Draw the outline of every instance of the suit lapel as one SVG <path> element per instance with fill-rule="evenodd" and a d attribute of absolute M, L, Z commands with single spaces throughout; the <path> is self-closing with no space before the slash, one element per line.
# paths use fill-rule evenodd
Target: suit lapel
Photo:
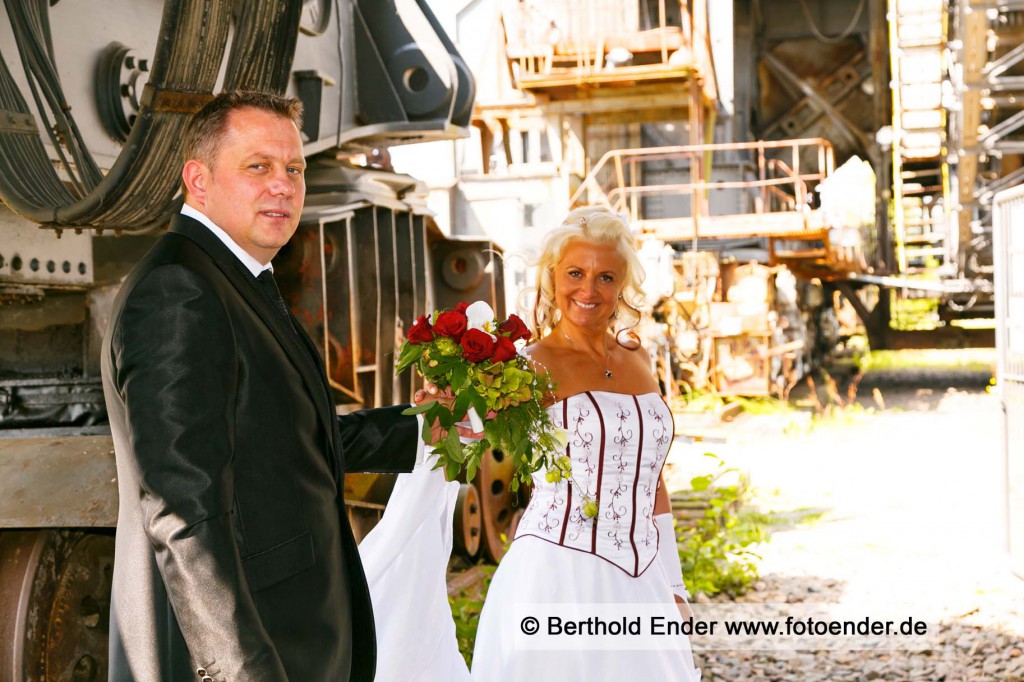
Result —
<path fill-rule="evenodd" d="M 313 400 L 332 447 L 335 445 L 335 434 L 336 428 L 332 405 L 322 365 L 314 361 L 316 350 L 300 328 L 293 329 L 261 289 L 259 283 L 231 251 L 205 226 L 189 217 L 178 214 L 172 220 L 170 231 L 180 234 L 195 242 L 204 250 L 271 331 L 292 363 L 300 373 Z"/>
<path fill-rule="evenodd" d="M 331 390 L 328 380 L 327 373 L 315 344 L 299 323 L 292 317 L 295 330 L 306 348 L 308 356 L 313 359 L 317 369 L 317 373 L 320 378 L 325 396 L 331 396 Z M 340 434 L 337 419 L 331 419 L 328 428 L 330 441 L 340 446 Z M 332 458 L 332 467 L 336 480 L 341 481 L 343 472 L 338 467 L 337 458 Z M 328 398 L 329 407 L 333 407 L 333 402 Z"/>

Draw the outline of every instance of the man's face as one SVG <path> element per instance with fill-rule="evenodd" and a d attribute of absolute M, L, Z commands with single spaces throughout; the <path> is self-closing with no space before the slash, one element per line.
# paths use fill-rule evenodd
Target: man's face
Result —
<path fill-rule="evenodd" d="M 189 203 L 199 209 L 246 251 L 261 263 L 268 263 L 295 233 L 304 201 L 305 191 L 304 174 L 305 164 L 299 131 L 291 120 L 262 110 L 245 108 L 229 113 L 226 131 L 211 167 L 197 160 L 186 163 L 186 180 L 190 171 L 189 164 L 193 164 L 194 184 L 190 185 Z"/>

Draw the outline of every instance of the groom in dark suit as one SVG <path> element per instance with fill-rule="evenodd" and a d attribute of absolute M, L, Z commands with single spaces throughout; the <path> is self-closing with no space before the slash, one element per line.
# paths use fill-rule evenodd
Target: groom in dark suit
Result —
<path fill-rule="evenodd" d="M 111 612 L 110 680 L 149 682 L 228 680 L 235 682 L 372 680 L 376 662 L 374 627 L 368 591 L 342 497 L 345 471 L 411 471 L 418 451 L 417 418 L 399 415 L 403 407 L 378 409 L 337 417 L 323 368 L 312 342 L 292 319 L 275 286 L 270 261 L 295 232 L 304 202 L 304 155 L 298 129 L 300 102 L 267 94 L 225 92 L 197 113 L 185 134 L 184 207 L 165 234 L 122 284 L 106 334 L 102 360 L 104 386 L 116 453 L 120 499 Z"/>

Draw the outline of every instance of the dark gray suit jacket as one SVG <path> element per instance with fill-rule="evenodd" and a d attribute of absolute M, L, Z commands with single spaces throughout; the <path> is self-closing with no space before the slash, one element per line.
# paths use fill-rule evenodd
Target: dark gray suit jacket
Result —
<path fill-rule="evenodd" d="M 375 664 L 375 635 L 369 595 L 342 497 L 344 472 L 412 470 L 418 435 L 415 417 L 400 416 L 401 407 L 372 410 L 337 418 L 319 357 L 305 333 L 293 330 L 249 271 L 203 224 L 179 215 L 169 230 L 134 269 L 120 290 L 105 337 L 102 361 L 104 386 L 116 453 L 120 500 L 111 613 L 110 681 L 173 682 L 180 680 L 301 681 L 372 680 Z"/>

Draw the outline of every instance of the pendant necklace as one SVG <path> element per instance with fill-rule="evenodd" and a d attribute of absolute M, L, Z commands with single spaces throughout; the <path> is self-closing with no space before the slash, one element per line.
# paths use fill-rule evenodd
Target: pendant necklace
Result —
<path fill-rule="evenodd" d="M 604 339 L 605 351 L 605 365 L 604 374 L 605 378 L 610 379 L 614 376 L 610 368 L 610 353 L 607 344 L 606 338 Z M 560 327 L 558 329 L 566 339 L 573 347 L 578 349 L 577 345 L 569 335 Z"/>

